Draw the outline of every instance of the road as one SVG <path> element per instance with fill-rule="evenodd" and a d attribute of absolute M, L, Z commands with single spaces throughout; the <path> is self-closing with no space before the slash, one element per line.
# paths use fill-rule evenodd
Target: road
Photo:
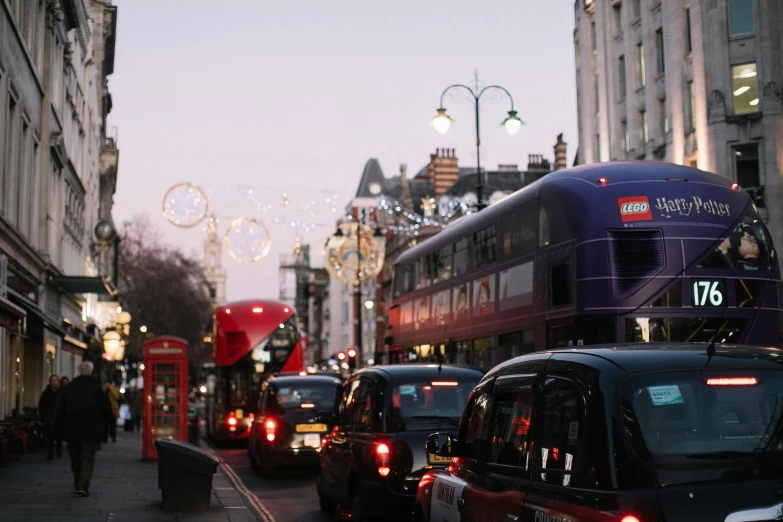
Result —
<path fill-rule="evenodd" d="M 203 439 L 202 443 L 209 446 L 235 473 L 244 485 L 261 503 L 271 515 L 272 519 L 264 522 L 330 522 L 334 520 L 320 511 L 315 485 L 318 468 L 290 468 L 278 470 L 267 477 L 262 477 L 249 466 L 245 445 L 217 446 Z"/>

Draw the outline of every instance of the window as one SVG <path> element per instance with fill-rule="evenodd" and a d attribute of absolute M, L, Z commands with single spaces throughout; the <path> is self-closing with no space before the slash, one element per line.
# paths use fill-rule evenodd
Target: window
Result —
<path fill-rule="evenodd" d="M 630 149 L 630 139 L 628 127 L 627 122 L 621 122 L 623 151 L 626 155 Z"/>
<path fill-rule="evenodd" d="M 6 144 L 5 189 L 5 217 L 12 225 L 16 225 L 16 220 L 19 172 L 19 128 L 18 124 L 20 120 L 18 112 L 17 100 L 12 93 L 9 97 L 5 134 Z"/>
<path fill-rule="evenodd" d="M 669 131 L 669 124 L 667 106 L 666 99 L 662 99 L 664 100 L 659 100 L 659 125 L 661 132 L 663 138 Z"/>
<path fill-rule="evenodd" d="M 484 391 L 477 391 L 470 400 L 468 405 L 469 411 L 468 421 L 465 427 L 460 426 L 460 432 L 464 434 L 459 440 L 464 441 L 461 454 L 469 458 L 476 459 L 478 458 L 482 443 L 486 444 L 487 440 L 487 435 L 484 422 L 487 411 L 489 399 L 488 394 Z"/>
<path fill-rule="evenodd" d="M 645 72 L 644 47 L 641 43 L 636 45 L 636 49 L 637 57 L 636 55 L 637 67 L 637 76 L 638 82 L 640 87 L 644 87 L 646 81 Z"/>
<path fill-rule="evenodd" d="M 595 145 L 594 154 L 594 159 L 593 157 L 594 162 L 600 162 L 601 160 L 601 140 L 600 133 L 596 133 L 595 138 L 594 147 Z"/>
<path fill-rule="evenodd" d="M 665 64 L 664 47 L 663 32 L 662 28 L 657 30 L 656 31 L 656 70 L 658 74 L 663 74 L 665 71 Z"/>
<path fill-rule="evenodd" d="M 761 186 L 760 178 L 760 174 L 758 148 L 758 144 L 742 145 L 734 147 L 734 154 L 736 178 L 739 185 L 744 188 L 749 188 Z"/>
<path fill-rule="evenodd" d="M 613 6 L 613 10 L 615 27 L 615 34 L 620 36 L 623 32 L 622 8 L 622 4 L 620 3 Z"/>
<path fill-rule="evenodd" d="M 536 468 L 533 480 L 563 486 L 588 487 L 595 484 L 595 480 L 590 480 L 589 461 L 586 445 L 587 439 L 584 435 L 586 431 L 585 415 L 586 403 L 583 395 L 574 383 L 564 379 L 548 377 L 542 389 L 540 418 L 541 429 L 536 428 L 537 450 L 535 454 Z"/>
<path fill-rule="evenodd" d="M 451 275 L 452 247 L 448 246 L 433 254 L 433 259 L 434 281 L 444 281 L 449 279 Z"/>
<path fill-rule="evenodd" d="M 549 272 L 549 307 L 554 308 L 562 306 L 567 306 L 571 304 L 571 266 L 569 261 L 550 267 Z"/>
<path fill-rule="evenodd" d="M 641 142 L 642 148 L 645 146 L 648 141 L 648 130 L 647 111 L 640 111 L 640 115 L 639 124 L 640 124 L 639 131 L 639 137 Z"/>
<path fill-rule="evenodd" d="M 756 63 L 749 63 L 732 66 L 732 87 L 734 103 L 734 114 L 744 114 L 758 111 L 758 105 L 759 101 L 757 87 L 757 80 Z"/>
<path fill-rule="evenodd" d="M 746 466 L 749 461 L 778 463 L 783 453 L 777 443 L 782 424 L 783 380 L 778 372 L 753 370 L 745 372 L 709 370 L 704 371 L 673 372 L 669 374 L 637 374 L 624 381 L 621 389 L 622 429 L 638 457 L 662 467 L 681 466 L 710 468 L 715 457 L 720 457 L 723 467 Z M 721 379 L 740 378 L 754 378 L 753 384 L 724 386 L 715 384 Z"/>
<path fill-rule="evenodd" d="M 471 246 L 470 238 L 466 237 L 457 241 L 454 246 L 454 256 L 453 260 L 454 276 L 466 273 L 470 266 L 470 244 Z"/>
<path fill-rule="evenodd" d="M 633 0 L 634 8 L 633 14 L 635 19 L 637 19 L 641 18 L 642 10 L 641 4 L 641 0 Z"/>
<path fill-rule="evenodd" d="M 542 204 L 539 207 L 539 228 L 538 233 L 539 241 L 538 243 L 539 247 L 548 246 L 550 242 L 550 233 L 548 221 L 548 216 L 546 211 Z"/>
<path fill-rule="evenodd" d="M 591 21 L 591 49 L 596 52 L 597 46 L 597 36 L 596 25 L 595 21 Z"/>
<path fill-rule="evenodd" d="M 690 7 L 685 8 L 686 32 L 686 53 L 689 54 L 692 52 L 692 37 L 691 18 Z"/>
<path fill-rule="evenodd" d="M 624 99 L 626 95 L 627 90 L 626 81 L 626 74 L 625 59 L 624 55 L 621 55 L 618 60 L 618 75 L 620 90 L 620 99 Z"/>
<path fill-rule="evenodd" d="M 417 274 L 416 281 L 416 289 L 424 288 L 430 285 L 431 281 L 430 273 L 431 275 L 431 260 L 430 256 L 424 256 L 416 261 L 415 264 Z"/>
<path fill-rule="evenodd" d="M 358 390 L 360 383 L 360 379 L 357 378 L 347 384 L 344 388 L 343 398 L 340 404 L 338 412 L 338 422 L 340 426 L 349 429 L 353 428 L 353 423 L 356 410 L 356 405 L 358 398 L 357 390 Z"/>
<path fill-rule="evenodd" d="M 600 102 L 599 79 L 599 75 L 596 73 L 594 76 L 594 101 L 595 113 L 598 113 L 600 110 Z"/>
<path fill-rule="evenodd" d="M 716 342 L 735 342 L 744 330 L 747 323 L 747 319 L 698 318 L 664 318 L 659 317 L 655 318 L 644 318 L 626 319 L 626 329 L 625 342 L 711 342 L 714 336 Z"/>
<path fill-rule="evenodd" d="M 689 124 L 688 132 L 695 130 L 696 123 L 695 108 L 695 95 L 694 90 L 693 81 L 689 81 L 687 84 L 687 124 Z"/>
<path fill-rule="evenodd" d="M 529 470 L 531 445 L 531 425 L 534 400 L 533 387 L 536 381 L 532 377 L 524 379 L 516 376 L 511 378 L 499 379 L 495 387 L 499 385 L 506 389 L 494 394 L 492 403 L 492 424 L 488 438 L 487 452 L 486 456 L 488 462 L 507 466 L 522 467 Z M 504 386 L 503 380 L 515 381 L 511 392 L 511 382 Z"/>
<path fill-rule="evenodd" d="M 772 270 L 776 265 L 776 256 L 769 232 L 763 222 L 756 215 L 746 214 L 736 228 L 700 266 L 707 268 L 734 268 L 753 271 L 764 270 Z"/>
<path fill-rule="evenodd" d="M 493 263 L 496 259 L 496 228 L 494 224 L 474 233 L 474 242 L 475 266 L 478 267 Z"/>
<path fill-rule="evenodd" d="M 508 216 L 507 220 L 501 223 L 501 228 L 503 231 L 501 257 L 504 258 L 523 256 L 534 252 L 535 248 L 535 229 L 536 207 L 534 202 L 527 202 Z"/>
<path fill-rule="evenodd" d="M 729 15 L 730 35 L 736 35 L 754 32 L 753 7 L 753 0 L 729 0 Z"/>
<path fill-rule="evenodd" d="M 357 391 L 356 423 L 355 421 L 356 431 L 360 431 L 368 433 L 372 433 L 380 431 L 381 427 L 378 404 L 380 402 L 374 381 L 367 379 L 361 379 L 361 385 Z M 324 405 L 320 410 L 328 410 L 329 406 Z"/>
<path fill-rule="evenodd" d="M 527 330 L 499 335 L 499 362 L 505 361 L 521 355 L 535 351 L 534 334 L 534 330 Z"/>

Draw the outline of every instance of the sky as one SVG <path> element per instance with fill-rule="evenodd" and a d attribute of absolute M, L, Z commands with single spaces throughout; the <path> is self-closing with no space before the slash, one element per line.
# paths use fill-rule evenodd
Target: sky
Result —
<path fill-rule="evenodd" d="M 473 104 L 464 96 L 447 96 L 444 104 L 455 123 L 446 135 L 439 135 L 430 124 L 443 90 L 453 83 L 473 84 L 476 70 L 483 85 L 498 84 L 509 90 L 524 127 L 512 138 L 500 125 L 510 107 L 507 99 L 495 95 L 481 104 L 482 167 L 493 169 L 499 164 L 527 165 L 528 154 L 542 154 L 552 162 L 556 136 L 563 132 L 571 165 L 578 143 L 573 45 L 573 2 L 561 0 L 308 0 L 114 0 L 118 13 L 115 66 L 108 85 L 114 102 L 107 126 L 116 128 L 120 155 L 114 217 L 118 225 L 146 213 L 168 243 L 201 257 L 206 234 L 200 225 L 183 230 L 164 219 L 161 205 L 168 190 L 179 183 L 196 183 L 209 197 L 210 209 L 220 220 L 220 235 L 234 218 L 262 217 L 271 235 L 271 249 L 265 258 L 252 264 L 236 263 L 224 249 L 228 300 L 279 297 L 279 255 L 291 253 L 297 236 L 311 248 L 314 265 L 320 265 L 324 241 L 357 188 L 364 165 L 371 158 L 377 158 L 387 178 L 397 174 L 402 163 L 415 174 L 438 148 L 454 148 L 461 166 L 475 165 Z M 318 226 L 308 232 L 273 222 L 308 221 Z M 262 215 L 246 196 L 249 190 L 268 213 Z"/>

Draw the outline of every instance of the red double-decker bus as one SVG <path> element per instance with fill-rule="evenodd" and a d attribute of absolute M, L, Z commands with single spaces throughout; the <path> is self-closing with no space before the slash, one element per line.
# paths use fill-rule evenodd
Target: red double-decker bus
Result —
<path fill-rule="evenodd" d="M 306 340 L 299 330 L 294 308 L 282 302 L 265 300 L 249 300 L 231 303 L 216 308 L 214 315 L 214 345 L 215 377 L 214 392 L 207 399 L 207 433 L 214 440 L 242 439 L 248 437 L 261 382 L 274 372 L 297 372 L 305 370 L 304 353 Z"/>

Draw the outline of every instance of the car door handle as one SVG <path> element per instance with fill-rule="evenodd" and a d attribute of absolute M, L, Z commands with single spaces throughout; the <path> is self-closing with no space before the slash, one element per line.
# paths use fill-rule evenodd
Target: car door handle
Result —
<path fill-rule="evenodd" d="M 461 514 L 465 514 L 465 502 L 464 498 L 458 498 L 457 500 L 457 504 L 458 512 Z"/>
<path fill-rule="evenodd" d="M 509 514 L 507 514 L 507 521 L 510 522 L 514 522 L 518 521 L 519 517 L 515 515 Z"/>

